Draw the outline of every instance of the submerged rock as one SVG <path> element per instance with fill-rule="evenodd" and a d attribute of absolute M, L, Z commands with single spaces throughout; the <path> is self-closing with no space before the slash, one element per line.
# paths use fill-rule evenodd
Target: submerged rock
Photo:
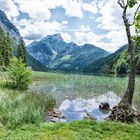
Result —
<path fill-rule="evenodd" d="M 90 114 L 88 113 L 86 113 L 86 117 L 85 115 L 83 119 L 86 120 L 96 120 L 96 118 Z"/>
<path fill-rule="evenodd" d="M 59 122 L 68 122 L 65 118 L 63 114 L 57 109 L 52 109 L 54 110 L 49 110 L 47 115 L 46 120 L 50 122 L 56 122 L 54 123 Z"/>

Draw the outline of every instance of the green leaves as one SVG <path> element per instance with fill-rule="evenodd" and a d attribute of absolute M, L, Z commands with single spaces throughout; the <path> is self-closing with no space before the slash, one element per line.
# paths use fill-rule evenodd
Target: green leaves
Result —
<path fill-rule="evenodd" d="M 140 12 L 137 12 L 135 19 L 135 30 L 136 34 L 140 34 Z"/>
<path fill-rule="evenodd" d="M 17 58 L 23 59 L 22 60 L 25 64 L 26 62 L 26 50 L 24 42 L 22 38 L 20 39 L 20 43 L 18 47 L 17 54 Z"/>
<path fill-rule="evenodd" d="M 11 57 L 12 59 L 13 53 L 13 48 L 12 50 L 13 41 L 10 37 L 10 35 L 5 33 L 0 26 L 0 66 L 1 70 L 6 70 L 6 69 L 9 65 Z"/>
<path fill-rule="evenodd" d="M 13 58 L 8 69 L 8 75 L 11 81 L 10 82 L 9 86 L 14 89 L 25 90 L 28 88 L 32 81 L 32 73 L 31 69 L 27 68 L 25 63 L 22 62 L 22 59 Z"/>
<path fill-rule="evenodd" d="M 128 5 L 131 9 L 132 8 L 138 3 L 138 0 L 128 0 Z"/>
<path fill-rule="evenodd" d="M 135 31 L 136 35 L 131 38 L 135 41 L 136 46 L 140 46 L 140 12 L 137 12 L 136 14 L 134 28 L 135 26 Z"/>

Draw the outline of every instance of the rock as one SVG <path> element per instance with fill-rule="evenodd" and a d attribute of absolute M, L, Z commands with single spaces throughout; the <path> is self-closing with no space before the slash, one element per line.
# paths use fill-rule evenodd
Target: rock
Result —
<path fill-rule="evenodd" d="M 135 116 L 139 116 L 140 115 L 139 112 L 135 111 L 136 112 L 133 112 L 134 117 Z"/>
<path fill-rule="evenodd" d="M 121 106 L 123 105 L 119 106 L 115 106 L 112 110 L 112 113 L 111 114 L 108 118 L 109 120 L 118 121 L 129 123 L 131 123 L 136 121 L 140 121 L 140 116 L 139 112 L 133 110 L 133 109 L 126 106 Z"/>
<path fill-rule="evenodd" d="M 86 113 L 86 117 L 85 115 L 83 119 L 86 120 L 96 120 L 96 118 L 90 114 L 88 113 Z"/>
<path fill-rule="evenodd" d="M 99 105 L 99 109 L 105 110 L 109 110 L 110 108 L 109 104 L 105 102 L 103 102 Z"/>
<path fill-rule="evenodd" d="M 46 118 L 47 121 L 56 123 L 57 122 L 67 122 L 67 120 L 66 120 L 64 115 L 57 109 L 52 109 L 54 110 L 50 110 L 49 109 L 48 114 Z"/>
<path fill-rule="evenodd" d="M 106 102 L 102 102 L 99 106 L 99 110 L 103 113 L 105 114 L 109 112 L 110 110 L 110 105 Z"/>

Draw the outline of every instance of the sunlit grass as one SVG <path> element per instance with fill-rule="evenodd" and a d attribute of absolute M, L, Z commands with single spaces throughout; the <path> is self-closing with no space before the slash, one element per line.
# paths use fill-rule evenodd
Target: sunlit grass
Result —
<path fill-rule="evenodd" d="M 140 136 L 140 124 L 135 124 L 131 125 L 119 123 L 107 122 L 103 122 L 85 121 L 78 121 L 74 122 L 65 124 L 57 123 L 59 124 L 45 123 L 39 124 L 38 126 L 34 125 L 25 125 L 22 127 L 18 128 L 15 130 L 10 130 L 0 129 L 0 139 L 15 140 L 62 140 L 139 140 Z"/>

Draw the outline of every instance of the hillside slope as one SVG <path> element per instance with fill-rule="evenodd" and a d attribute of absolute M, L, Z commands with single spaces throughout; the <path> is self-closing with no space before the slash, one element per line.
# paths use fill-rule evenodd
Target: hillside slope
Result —
<path fill-rule="evenodd" d="M 119 57 L 119 55 L 127 49 L 127 45 L 125 45 L 122 47 L 114 53 L 107 56 L 108 57 L 101 58 L 95 61 L 88 66 L 82 71 L 85 73 L 90 73 L 97 74 L 101 74 L 105 73 L 105 70 L 106 66 L 109 66 L 110 68 L 113 67 L 114 63 L 116 62 Z M 110 72 L 111 74 L 111 71 Z"/>
<path fill-rule="evenodd" d="M 92 63 L 82 71 L 85 73 L 102 74 L 125 74 L 129 73 L 130 63 L 130 57 L 128 53 L 127 45 L 122 46 L 119 50 L 112 54 L 106 57 L 99 59 Z M 138 60 L 137 69 L 137 74 L 140 74 L 140 59 Z"/>

